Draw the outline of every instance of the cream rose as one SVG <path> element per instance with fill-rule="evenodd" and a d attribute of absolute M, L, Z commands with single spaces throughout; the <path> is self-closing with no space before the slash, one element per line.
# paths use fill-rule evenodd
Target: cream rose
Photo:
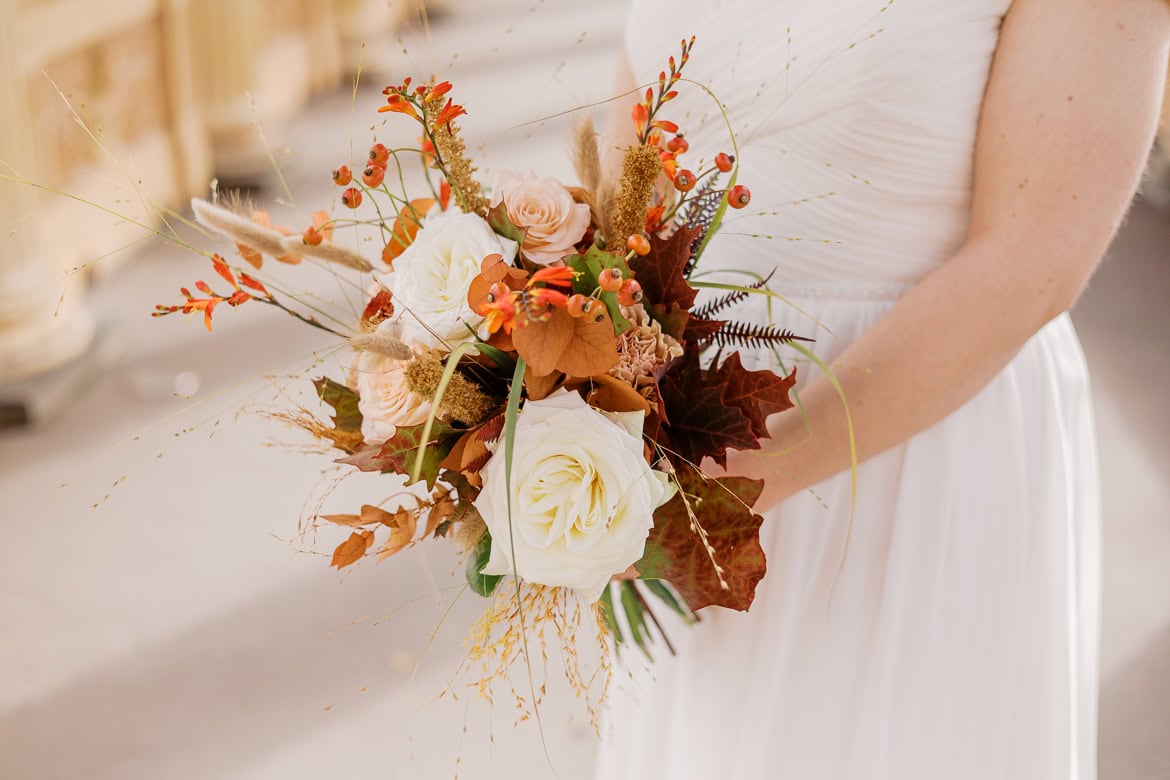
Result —
<path fill-rule="evenodd" d="M 590 208 L 586 205 L 576 203 L 566 188 L 553 178 L 541 178 L 532 173 L 517 173 L 502 170 L 495 179 L 491 201 L 493 207 L 502 202 L 512 222 L 518 226 L 527 229 L 527 235 L 520 251 L 525 258 L 537 264 L 546 265 L 559 261 L 566 255 L 572 253 L 574 245 L 582 239 L 590 223 Z"/>
<path fill-rule="evenodd" d="M 350 371 L 349 384 L 359 395 L 359 410 L 362 415 L 362 435 L 366 442 L 381 443 L 393 437 L 398 426 L 412 426 L 424 423 L 429 416 L 431 405 L 429 400 L 410 391 L 405 380 L 405 368 L 408 361 L 399 360 L 374 352 L 363 351 L 358 353 L 355 362 Z"/>
<path fill-rule="evenodd" d="M 674 493 L 665 474 L 651 469 L 643 455 L 641 412 L 609 414 L 590 408 L 576 392 L 560 391 L 543 400 L 527 402 L 518 416 L 513 450 L 511 524 L 510 530 L 504 454 L 501 446 L 482 470 L 483 489 L 475 503 L 493 537 L 491 556 L 483 572 L 490 574 L 517 574 L 531 583 L 577 588 L 591 601 L 598 599 L 612 576 L 622 572 L 642 557 L 654 510 Z"/>
<path fill-rule="evenodd" d="M 412 243 L 394 262 L 392 271 L 377 278 L 391 292 L 400 336 L 407 344 L 447 349 L 472 338 L 468 325 L 483 337 L 487 335 L 482 329 L 484 318 L 472 311 L 467 302 L 467 295 L 471 282 L 480 272 L 482 260 L 488 255 L 499 254 L 510 264 L 516 257 L 517 242 L 498 236 L 478 215 L 459 212 L 446 212 L 427 217 Z"/>

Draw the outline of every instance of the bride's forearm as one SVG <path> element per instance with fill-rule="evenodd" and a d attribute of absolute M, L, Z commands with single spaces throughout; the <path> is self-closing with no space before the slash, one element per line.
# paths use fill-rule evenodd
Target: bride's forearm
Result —
<path fill-rule="evenodd" d="M 914 288 L 881 319 L 831 363 L 848 405 L 860 461 L 864 461 L 938 422 L 967 401 L 1003 369 L 1030 336 L 1064 307 L 1056 292 L 1025 288 L 1013 277 L 990 279 L 989 273 L 1002 259 L 1003 248 L 987 242 L 969 244 Z M 766 492 L 757 505 L 764 508 L 851 466 L 849 420 L 837 391 L 824 376 L 818 376 L 800 395 L 801 407 L 774 416 L 768 421 L 772 439 L 764 453 L 732 453 L 727 471 L 766 479 Z"/>
<path fill-rule="evenodd" d="M 859 461 L 894 446 L 943 419 L 983 388 L 1037 330 L 1075 301 L 1118 228 L 1138 182 L 1156 128 L 1170 47 L 1170 6 L 1160 0 L 1017 0 L 1005 21 L 984 102 L 976 146 L 970 233 L 962 248 L 915 287 L 832 364 L 851 410 Z M 756 505 L 763 508 L 851 466 L 847 416 L 834 388 L 821 376 L 802 393 L 803 412 L 787 411 L 769 420 L 774 457 L 740 452 L 729 461 L 729 471 L 767 478 L 767 492 Z"/>

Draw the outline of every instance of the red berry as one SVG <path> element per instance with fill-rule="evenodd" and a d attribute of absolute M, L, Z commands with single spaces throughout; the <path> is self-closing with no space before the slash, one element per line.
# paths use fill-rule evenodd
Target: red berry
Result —
<path fill-rule="evenodd" d="M 606 268 L 600 272 L 598 279 L 600 287 L 607 292 L 616 292 L 621 288 L 623 281 L 623 276 L 621 270 L 617 268 Z"/>
<path fill-rule="evenodd" d="M 628 248 L 640 256 L 644 256 L 648 254 L 651 248 L 647 239 L 641 234 L 630 235 L 627 241 Z"/>
<path fill-rule="evenodd" d="M 377 165 L 385 166 L 389 160 L 390 154 L 389 149 L 384 145 L 380 143 L 376 143 L 369 149 L 369 161 Z"/>
<path fill-rule="evenodd" d="M 682 169 L 675 174 L 674 181 L 674 185 L 677 190 L 681 192 L 687 192 L 694 188 L 696 181 L 696 177 L 694 173 L 687 169 Z"/>
<path fill-rule="evenodd" d="M 348 208 L 355 209 L 360 206 L 363 197 L 361 191 L 355 188 L 350 187 L 343 191 L 341 198 L 342 204 Z"/>
<path fill-rule="evenodd" d="M 363 182 L 369 187 L 377 187 L 381 185 L 385 174 L 386 168 L 380 165 L 372 164 L 365 168 L 362 175 Z"/>
<path fill-rule="evenodd" d="M 750 189 L 743 185 L 737 185 L 728 190 L 728 203 L 732 208 L 741 209 L 745 207 L 749 204 L 751 197 Z"/>
<path fill-rule="evenodd" d="M 581 294 L 575 294 L 569 297 L 566 307 L 569 315 L 575 318 L 579 318 L 584 317 L 589 310 L 594 299 L 588 296 Z"/>
<path fill-rule="evenodd" d="M 640 285 L 636 280 L 628 279 L 622 285 L 617 294 L 618 303 L 623 306 L 632 306 L 637 303 L 642 299 L 642 289 Z"/>
<path fill-rule="evenodd" d="M 730 172 L 732 169 L 735 161 L 734 157 L 722 152 L 716 155 L 714 162 L 717 169 L 724 173 Z"/>
<path fill-rule="evenodd" d="M 675 154 L 682 154 L 688 151 L 689 147 L 689 144 L 681 134 L 680 135 L 676 135 L 667 142 L 667 150 Z"/>
<path fill-rule="evenodd" d="M 305 244 L 315 246 L 321 244 L 323 240 L 323 236 L 319 230 L 313 226 L 309 226 L 303 233 L 303 239 Z"/>
<path fill-rule="evenodd" d="M 352 173 L 350 169 L 347 165 L 341 165 L 332 172 L 333 182 L 339 186 L 346 186 L 352 181 Z"/>

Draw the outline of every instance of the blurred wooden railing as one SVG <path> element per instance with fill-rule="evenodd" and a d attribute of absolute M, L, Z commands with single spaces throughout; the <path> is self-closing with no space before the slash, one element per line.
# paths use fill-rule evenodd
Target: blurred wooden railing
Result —
<path fill-rule="evenodd" d="M 265 141 L 279 143 L 283 124 L 317 92 L 334 88 L 356 67 L 363 40 L 386 36 L 418 10 L 419 0 L 0 0 L 0 173 L 9 178 L 0 180 L 0 385 L 53 368 L 85 352 L 95 328 L 83 305 L 85 282 L 102 257 L 142 237 L 143 231 L 116 216 L 157 224 L 160 208 L 181 208 L 191 195 L 206 192 L 212 177 L 251 177 L 270 166 Z"/>

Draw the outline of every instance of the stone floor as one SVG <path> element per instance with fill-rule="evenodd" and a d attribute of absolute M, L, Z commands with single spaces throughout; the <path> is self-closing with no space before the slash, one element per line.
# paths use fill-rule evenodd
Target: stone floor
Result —
<path fill-rule="evenodd" d="M 420 546 L 383 565 L 362 564 L 339 575 L 327 567 L 327 552 L 340 537 L 298 538 L 297 519 L 316 510 L 346 511 L 370 494 L 370 479 L 331 480 L 321 474 L 320 458 L 302 456 L 305 438 L 255 412 L 305 400 L 299 375 L 339 371 L 329 337 L 254 308 L 217 312 L 215 334 L 209 337 L 194 320 L 144 318 L 154 303 L 176 301 L 178 286 L 208 275 L 205 260 L 160 243 L 102 280 L 93 292 L 112 366 L 72 408 L 41 428 L 0 433 L 0 711 L 0 778 L 47 778 L 500 778 L 552 776 L 534 723 L 513 728 L 514 710 L 502 699 L 494 708 L 469 696 L 436 698 L 460 663 L 463 637 L 481 609 L 471 598 L 457 599 L 458 565 L 442 545 Z M 1140 202 L 1075 315 L 1094 374 L 1106 505 L 1101 771 L 1103 780 L 1170 778 L 1170 550 L 1170 412 L 1163 400 L 1169 383 L 1170 219 Z M 472 113 L 465 122 L 480 157 L 498 168 L 535 168 L 568 178 L 563 118 L 515 128 L 515 124 L 608 97 L 623 6 L 616 0 L 580 5 L 561 0 L 495 0 L 476 4 L 451 2 L 426 43 L 417 32 L 377 44 L 377 68 L 353 98 L 347 89 L 318 101 L 286 130 L 283 163 L 294 205 L 274 185 L 256 195 L 293 226 L 335 196 L 327 172 L 367 144 L 382 84 L 436 69 L 451 74 Z M 590 778 L 595 741 L 582 706 L 563 697 L 543 710 L 544 736 L 560 779 Z M 283 274 L 330 306 L 354 306 L 353 294 L 327 276 Z M 176 399 L 175 384 L 193 397 Z"/>

